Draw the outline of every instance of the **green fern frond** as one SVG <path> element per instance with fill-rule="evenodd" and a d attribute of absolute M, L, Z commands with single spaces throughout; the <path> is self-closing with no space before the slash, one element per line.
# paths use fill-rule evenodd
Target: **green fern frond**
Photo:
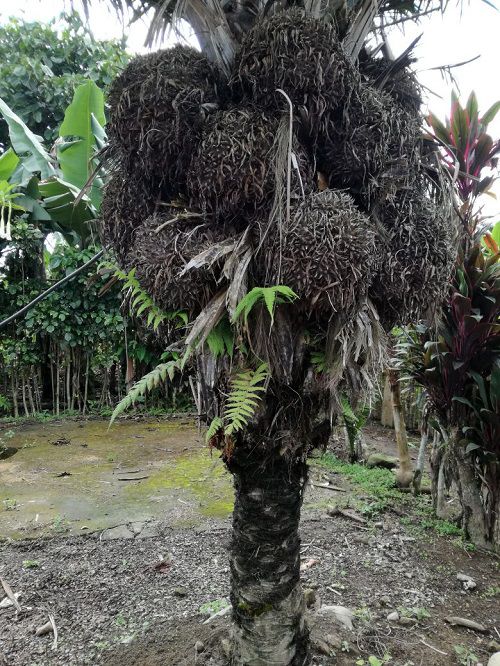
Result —
<path fill-rule="evenodd" d="M 111 426 L 116 418 L 130 407 L 134 405 L 137 400 L 158 386 L 168 378 L 172 380 L 176 371 L 179 367 L 179 360 L 172 360 L 165 363 L 160 364 L 134 384 L 128 393 L 116 406 L 112 414 L 109 425 Z"/>
<path fill-rule="evenodd" d="M 223 428 L 223 421 L 221 417 L 214 417 L 207 431 L 206 436 L 206 442 L 209 443 L 212 438 Z"/>
<path fill-rule="evenodd" d="M 224 423 L 224 431 L 226 435 L 230 435 L 241 430 L 246 426 L 256 410 L 262 398 L 262 394 L 266 389 L 264 385 L 269 375 L 267 364 L 262 364 L 255 370 L 246 370 L 235 375 L 231 382 L 231 389 L 226 402 L 223 419 Z"/>
<path fill-rule="evenodd" d="M 218 357 L 226 353 L 232 358 L 234 350 L 234 335 L 229 321 L 227 317 L 224 317 L 210 332 L 207 337 L 207 343 L 213 356 Z"/>
<path fill-rule="evenodd" d="M 345 395 L 341 395 L 341 401 L 342 415 L 345 421 L 349 423 L 356 424 L 358 419 L 352 408 L 348 399 Z"/>
<path fill-rule="evenodd" d="M 324 352 L 318 351 L 312 351 L 311 354 L 311 363 L 314 369 L 318 373 L 323 373 L 326 368 L 326 357 Z"/>
<path fill-rule="evenodd" d="M 274 320 L 274 309 L 277 304 L 294 301 L 299 296 L 291 289 L 283 284 L 271 287 L 255 287 L 243 297 L 236 307 L 233 318 L 234 322 L 238 320 L 242 315 L 246 324 L 249 314 L 256 304 L 263 301 L 269 313 L 272 323 Z"/>
<path fill-rule="evenodd" d="M 162 322 L 174 320 L 178 317 L 185 326 L 188 322 L 188 318 L 186 313 L 181 311 L 171 312 L 166 312 L 160 309 L 146 291 L 144 291 L 135 275 L 136 270 L 134 267 L 127 273 L 109 263 L 106 267 L 114 269 L 114 276 L 123 282 L 121 289 L 123 291 L 130 291 L 130 306 L 137 316 L 147 313 L 147 326 L 156 330 Z"/>

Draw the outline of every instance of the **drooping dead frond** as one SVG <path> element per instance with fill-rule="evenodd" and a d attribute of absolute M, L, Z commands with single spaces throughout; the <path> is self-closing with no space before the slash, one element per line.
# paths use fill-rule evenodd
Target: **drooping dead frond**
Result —
<path fill-rule="evenodd" d="M 377 384 L 380 368 L 385 367 L 387 352 L 387 344 L 386 335 L 374 303 L 369 298 L 365 297 L 359 303 L 357 311 L 353 317 L 343 317 L 341 313 L 337 318 L 332 319 L 327 331 L 325 363 L 329 387 L 332 395 L 336 397 L 336 390 L 341 380 L 345 381 L 354 404 L 366 394 L 372 393 Z"/>

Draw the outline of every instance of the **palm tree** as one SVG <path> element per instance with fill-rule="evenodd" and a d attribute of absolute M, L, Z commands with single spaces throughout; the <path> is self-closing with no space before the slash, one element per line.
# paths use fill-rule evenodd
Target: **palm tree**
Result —
<path fill-rule="evenodd" d="M 308 664 L 310 656 L 300 579 L 300 540 L 297 532 L 310 452 L 326 444 L 345 390 L 354 406 L 384 360 L 385 334 L 396 323 L 428 315 L 445 294 L 454 259 L 452 240 L 453 215 L 447 185 L 421 140 L 420 93 L 406 53 L 396 60 L 369 51 L 364 42 L 381 12 L 423 12 L 435 10 L 439 2 L 386 2 L 332 3 L 326 8 L 313 0 L 300 9 L 284 3 L 247 3 L 192 0 L 177 4 L 144 0 L 140 7 L 156 9 L 150 34 L 161 32 L 167 22 L 183 17 L 194 27 L 203 53 L 180 47 L 135 59 L 116 82 L 111 93 L 110 145 L 106 154 L 114 173 L 103 204 L 104 234 L 126 267 L 175 323 L 180 312 L 187 313 L 191 323 L 184 331 L 172 324 L 178 359 L 162 365 L 135 386 L 118 412 L 157 382 L 191 362 L 198 369 L 194 393 L 199 411 L 209 425 L 207 443 L 218 449 L 234 478 L 235 496 L 231 557 L 231 598 L 233 610 L 232 663 L 246 666 Z"/>

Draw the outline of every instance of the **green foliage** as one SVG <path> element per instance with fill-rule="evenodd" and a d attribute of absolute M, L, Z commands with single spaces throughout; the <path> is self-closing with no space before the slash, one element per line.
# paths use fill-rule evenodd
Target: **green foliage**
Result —
<path fill-rule="evenodd" d="M 27 569 L 38 568 L 39 566 L 39 562 L 38 560 L 34 560 L 26 559 L 28 560 L 23 560 L 23 568 Z"/>
<path fill-rule="evenodd" d="M 488 190 L 495 179 L 489 175 L 481 179 L 480 174 L 483 169 L 493 166 L 496 157 L 500 152 L 500 141 L 495 141 L 486 133 L 488 126 L 494 119 L 500 109 L 500 102 L 495 102 L 481 117 L 476 96 L 472 91 L 465 106 L 462 107 L 455 93 L 452 93 L 451 116 L 444 124 L 433 114 L 429 115 L 428 120 L 433 132 L 432 136 L 439 144 L 443 151 L 443 162 L 454 179 L 462 201 L 472 200 Z"/>
<path fill-rule="evenodd" d="M 244 428 L 250 420 L 259 404 L 266 389 L 264 385 L 269 376 L 267 364 L 262 364 L 255 370 L 249 369 L 236 372 L 231 381 L 231 388 L 225 403 L 223 416 L 215 418 L 210 425 L 206 437 L 208 442 L 221 430 L 225 435 L 230 436 Z"/>
<path fill-rule="evenodd" d="M 58 157 L 63 179 L 80 189 L 86 184 L 94 168 L 93 159 L 97 149 L 97 144 L 95 132 L 102 128 L 106 123 L 104 112 L 104 97 L 103 93 L 93 80 L 88 80 L 77 88 L 72 102 L 66 110 L 63 122 L 59 130 L 59 135 L 64 141 L 58 145 Z M 98 209 L 100 205 L 100 189 L 94 180 L 90 196 L 94 206 Z"/>
<path fill-rule="evenodd" d="M 232 358 L 234 351 L 234 336 L 228 317 L 223 317 L 213 329 L 209 333 L 206 341 L 213 356 L 217 358 L 225 353 L 231 358 Z"/>
<path fill-rule="evenodd" d="M 392 657 L 387 653 L 386 653 L 380 658 L 373 655 L 369 656 L 367 662 L 363 659 L 358 659 L 356 662 L 356 666 L 383 666 L 391 661 Z"/>
<path fill-rule="evenodd" d="M 369 409 L 367 406 L 363 406 L 355 411 L 351 407 L 348 397 L 345 395 L 341 395 L 341 403 L 342 417 L 346 428 L 351 450 L 353 449 L 357 437 L 364 426 L 369 416 Z"/>
<path fill-rule="evenodd" d="M 37 136 L 30 130 L 24 122 L 9 106 L 0 96 L 0 112 L 8 128 L 9 135 L 12 146 L 19 158 L 23 158 L 22 163 L 26 172 L 31 173 L 39 172 L 42 179 L 48 178 L 54 174 L 54 169 L 52 165 L 52 160 Z"/>
<path fill-rule="evenodd" d="M 449 428 L 456 427 L 460 429 L 462 442 L 467 452 L 486 459 L 500 455 L 500 253 L 489 255 L 478 242 L 472 249 L 456 275 L 453 293 L 445 306 L 437 338 L 432 329 L 422 324 L 407 332 L 406 339 L 399 342 L 397 349 L 400 366 L 425 388 L 435 412 L 443 425 Z"/>
<path fill-rule="evenodd" d="M 371 469 L 358 463 L 347 463 L 340 460 L 330 453 L 326 453 L 314 462 L 319 465 L 342 475 L 350 480 L 366 493 L 378 499 L 388 503 L 390 499 L 397 499 L 403 495 L 396 488 L 395 476 L 391 470 L 376 467 Z"/>
<path fill-rule="evenodd" d="M 430 618 L 431 616 L 429 612 L 426 608 L 422 607 L 406 607 L 402 606 L 398 608 L 399 614 L 403 617 L 414 619 L 420 621 Z"/>
<path fill-rule="evenodd" d="M 479 663 L 478 657 L 466 646 L 459 644 L 454 646 L 454 650 L 457 657 L 458 664 L 461 666 L 474 666 Z"/>
<path fill-rule="evenodd" d="M 280 285 L 271 287 L 255 287 L 243 297 L 236 307 L 234 314 L 233 321 L 237 321 L 242 315 L 246 324 L 248 317 L 255 305 L 263 302 L 271 318 L 272 323 L 274 319 L 274 310 L 276 305 L 287 302 L 291 302 L 298 297 L 293 290 L 286 286 Z"/>
<path fill-rule="evenodd" d="M 110 427 L 116 418 L 134 404 L 148 392 L 150 392 L 155 388 L 166 381 L 167 375 L 170 380 L 173 380 L 175 372 L 179 367 L 179 360 L 172 360 L 165 363 L 160 364 L 135 383 L 126 396 L 118 403 L 113 412 L 110 421 Z"/>
<path fill-rule="evenodd" d="M 93 38 L 77 12 L 60 15 L 47 24 L 12 18 L 0 27 L 0 95 L 10 107 L 20 114 L 34 133 L 50 144 L 57 139 L 59 127 L 63 119 L 64 113 L 77 87 L 88 78 L 104 90 L 129 60 L 124 43 L 117 41 L 98 41 Z M 8 132 L 4 123 L 0 121 L 0 145 L 8 145 Z"/>
<path fill-rule="evenodd" d="M 129 293 L 130 307 L 137 317 L 143 315 L 146 319 L 146 325 L 156 331 L 162 322 L 178 318 L 182 324 L 187 325 L 188 321 L 187 313 L 181 311 L 173 312 L 165 312 L 156 306 L 152 298 L 142 288 L 135 275 L 136 270 L 134 267 L 130 272 L 126 273 L 112 264 L 106 262 L 103 266 L 114 270 L 114 276 L 124 283 L 120 289 Z"/>
<path fill-rule="evenodd" d="M 0 181 L 4 201 L 2 213 L 5 207 L 5 199 L 9 197 L 9 221 L 13 211 L 20 211 L 13 221 L 25 220 L 39 228 L 43 235 L 59 230 L 71 244 L 85 242 L 90 234 L 89 222 L 96 218 L 100 199 L 100 181 L 95 180 L 90 197 L 84 195 L 79 198 L 80 188 L 95 165 L 92 159 L 97 140 L 92 132 L 103 131 L 98 121 L 104 122 L 104 103 L 102 94 L 91 80 L 77 88 L 74 100 L 66 116 L 64 132 L 72 132 L 68 141 L 62 142 L 57 152 L 60 162 L 55 161 L 39 139 L 4 101 L 0 98 L 0 115 L 6 120 L 13 149 L 7 152 L 8 158 L 1 165 L 9 181 Z M 11 204 L 14 197 L 17 203 Z M 0 235 L 0 249 L 2 243 Z"/>
<path fill-rule="evenodd" d="M 210 616 L 223 610 L 229 607 L 228 599 L 221 598 L 203 604 L 199 607 L 199 611 L 201 614 Z"/>

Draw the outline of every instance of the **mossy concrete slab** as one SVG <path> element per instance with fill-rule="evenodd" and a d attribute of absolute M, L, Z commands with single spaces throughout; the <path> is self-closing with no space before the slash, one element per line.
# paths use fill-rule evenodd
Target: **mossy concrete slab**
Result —
<path fill-rule="evenodd" d="M 158 421 L 120 421 L 108 431 L 108 420 L 64 421 L 14 427 L 15 435 L 9 441 L 9 446 L 17 449 L 16 453 L 0 461 L 0 536 L 17 538 L 66 532 L 74 534 L 105 529 L 119 525 L 159 519 L 173 525 L 198 524 L 206 518 L 226 517 L 232 510 L 233 491 L 230 479 L 217 455 L 212 456 L 205 446 L 194 422 L 184 420 Z"/>

